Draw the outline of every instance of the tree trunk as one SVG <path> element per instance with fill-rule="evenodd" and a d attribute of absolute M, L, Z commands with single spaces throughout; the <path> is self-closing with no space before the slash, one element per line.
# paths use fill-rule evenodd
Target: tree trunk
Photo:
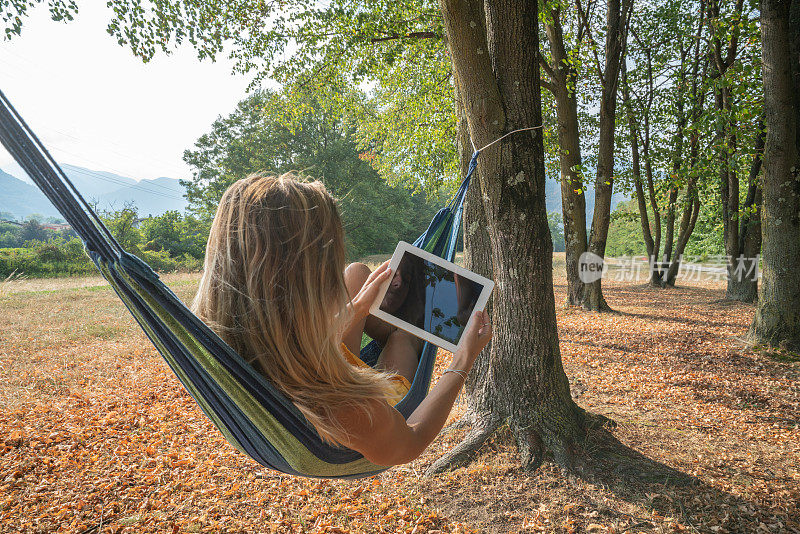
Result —
<path fill-rule="evenodd" d="M 759 259 L 762 240 L 761 231 L 761 215 L 762 189 L 759 179 L 763 156 L 765 129 L 762 121 L 758 125 L 759 131 L 756 137 L 755 146 L 755 153 L 748 177 L 748 192 L 740 218 L 740 225 L 738 233 L 740 257 L 735 274 L 737 279 L 737 300 L 750 303 L 756 302 L 757 296 Z"/>
<path fill-rule="evenodd" d="M 575 69 L 570 62 L 565 48 L 559 10 L 552 10 L 552 23 L 544 25 L 550 46 L 553 61 L 550 87 L 556 101 L 562 204 L 562 212 L 564 224 L 566 274 L 567 280 L 566 305 L 579 305 L 583 302 L 584 285 L 580 277 L 580 258 L 587 250 L 586 214 L 583 178 L 581 168 L 582 163 L 580 143 L 580 133 L 577 110 L 576 75 Z"/>
<path fill-rule="evenodd" d="M 639 136 L 636 119 L 630 97 L 630 90 L 628 84 L 626 63 L 622 61 L 622 86 L 623 104 L 628 116 L 629 141 L 631 146 L 631 155 L 632 171 L 634 186 L 640 218 L 642 233 L 646 248 L 647 257 L 651 275 L 651 283 L 660 278 L 660 271 L 656 265 L 658 252 L 651 230 L 646 199 L 642 182 L 639 146 Z"/>
<path fill-rule="evenodd" d="M 684 142 L 687 121 L 685 110 L 685 97 L 687 93 L 684 88 L 686 80 L 686 62 L 691 45 L 681 49 L 681 56 L 679 80 L 679 91 L 676 103 L 676 122 L 675 147 L 672 159 L 672 169 L 671 184 L 669 190 L 667 208 L 665 220 L 665 238 L 663 255 L 657 259 L 661 267 L 668 266 L 659 272 L 660 282 L 663 288 L 665 286 L 672 257 L 674 242 L 674 231 L 676 208 L 676 202 L 678 197 L 679 187 L 677 182 L 684 160 Z"/>
<path fill-rule="evenodd" d="M 706 3 L 701 0 L 699 7 L 699 17 L 697 34 L 694 43 L 691 77 L 691 109 L 690 113 L 691 123 L 688 129 L 689 151 L 687 170 L 687 185 L 684 197 L 683 210 L 677 242 L 673 256 L 673 241 L 676 206 L 679 191 L 676 184 L 671 187 L 669 197 L 669 210 L 667 220 L 667 239 L 665 246 L 664 262 L 669 262 L 669 267 L 663 277 L 663 287 L 674 286 L 684 250 L 693 232 L 700 208 L 700 200 L 697 185 L 698 178 L 696 169 L 699 159 L 699 143 L 698 122 L 701 117 L 705 95 L 699 86 L 699 81 L 706 78 L 708 62 L 707 55 L 701 53 L 700 45 L 705 25 Z M 676 175 L 680 168 L 680 159 L 676 158 L 673 168 Z M 680 149 L 683 150 L 682 135 Z M 702 62 L 702 73 L 700 67 Z"/>
<path fill-rule="evenodd" d="M 628 17 L 632 0 L 607 0 L 607 27 L 605 49 L 605 65 L 602 77 L 597 174 L 595 185 L 595 203 L 588 249 L 594 256 L 593 261 L 602 261 L 604 257 L 610 220 L 610 209 L 613 190 L 614 168 L 614 139 L 616 115 L 617 93 L 619 83 L 620 62 L 626 40 Z M 586 309 L 598 311 L 610 311 L 602 292 L 602 277 L 586 284 L 583 305 Z"/>
<path fill-rule="evenodd" d="M 530 468 L 538 466 L 546 448 L 562 466 L 574 466 L 579 444 L 585 439 L 586 414 L 573 402 L 561 360 L 557 334 L 552 279 L 552 246 L 546 214 L 544 191 L 545 180 L 543 143 L 541 131 L 517 133 L 485 150 L 480 156 L 476 183 L 471 187 L 479 187 L 486 219 L 493 261 L 493 276 L 496 283 L 492 309 L 495 328 L 490 355 L 481 374 L 475 374 L 469 402 L 473 413 L 480 415 L 466 441 L 439 462 L 435 470 L 446 468 L 450 458 L 463 457 L 467 448 L 478 446 L 487 432 L 500 421 L 507 421 L 517 440 L 523 466 Z M 484 17 L 480 0 L 440 0 L 452 62 L 472 139 L 481 147 L 508 131 L 542 124 L 538 62 L 537 3 L 524 0 L 510 0 L 487 3 Z"/>
<path fill-rule="evenodd" d="M 723 119 L 718 121 L 717 134 L 718 149 L 720 200 L 723 225 L 723 241 L 727 259 L 727 282 L 726 299 L 735 300 L 747 299 L 752 293 L 751 282 L 741 275 L 742 265 L 752 262 L 753 258 L 745 258 L 740 248 L 739 229 L 740 204 L 739 191 L 739 178 L 736 167 L 735 158 L 737 151 L 737 126 L 733 110 L 733 95 L 725 75 L 736 59 L 738 51 L 739 25 L 733 25 L 730 39 L 724 46 L 720 38 L 714 34 L 719 29 L 712 29 L 712 45 L 710 51 L 713 61 L 713 71 L 712 78 L 717 79 L 715 94 L 717 113 Z M 712 25 L 719 22 L 720 2 L 709 2 L 709 21 Z M 736 0 L 735 13 L 741 17 L 743 6 L 743 0 Z"/>
<path fill-rule="evenodd" d="M 490 342 L 477 359 L 465 383 L 465 392 L 467 403 L 467 412 L 447 429 L 469 427 L 470 429 L 463 441 L 429 467 L 426 474 L 431 474 L 469 464 L 481 446 L 494 432 L 502 422 L 499 416 L 485 409 L 482 401 L 484 378 L 489 371 L 492 342 Z M 464 254 L 464 265 L 468 269 L 489 278 L 493 278 L 493 267 L 489 235 L 478 176 L 474 175 L 465 197 L 463 218 Z M 458 149 L 460 157 L 461 174 L 466 175 L 472 152 L 468 125 L 457 74 L 454 72 L 456 97 L 456 108 L 459 119 L 458 131 Z M 485 310 L 493 317 L 491 298 Z"/>
<path fill-rule="evenodd" d="M 674 286 L 683 253 L 690 237 L 693 232 L 699 212 L 700 202 L 696 185 L 697 177 L 693 177 L 688 180 L 687 188 L 684 199 L 684 207 L 679 228 L 679 232 L 677 242 L 675 246 L 675 255 L 669 266 L 668 270 L 664 275 L 664 286 Z"/>
<path fill-rule="evenodd" d="M 762 224 L 763 238 L 763 276 L 758 306 L 750 332 L 750 337 L 754 342 L 783 347 L 795 351 L 800 351 L 800 253 L 800 0 L 761 0 L 761 22 L 765 104 L 767 132 L 764 157 Z"/>

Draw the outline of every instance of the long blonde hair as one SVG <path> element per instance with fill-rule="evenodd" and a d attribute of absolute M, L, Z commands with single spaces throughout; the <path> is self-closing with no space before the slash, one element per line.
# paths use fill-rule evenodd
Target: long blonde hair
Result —
<path fill-rule="evenodd" d="M 389 390 L 389 374 L 351 366 L 341 354 L 340 338 L 348 319 L 347 304 L 349 300 L 344 280 L 345 252 L 342 224 L 335 201 L 321 182 L 301 181 L 294 174 L 280 176 L 252 175 L 233 184 L 222 196 L 210 231 L 203 274 L 192 308 L 217 334 L 290 398 L 325 441 L 341 444 L 347 432 L 337 423 L 335 415 L 340 408 L 364 407 L 369 399 L 384 398 Z"/>

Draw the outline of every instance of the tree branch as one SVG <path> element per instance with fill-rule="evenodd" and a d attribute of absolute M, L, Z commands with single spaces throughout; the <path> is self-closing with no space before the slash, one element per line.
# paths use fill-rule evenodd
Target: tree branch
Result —
<path fill-rule="evenodd" d="M 591 29 L 589 25 L 588 14 L 584 12 L 580 0 L 576 0 L 576 4 L 579 20 L 579 26 L 584 28 L 592 50 L 595 61 L 595 64 L 601 85 L 605 84 L 603 72 L 597 51 L 597 45 L 591 33 Z M 588 5 L 587 10 L 588 12 Z"/>
<path fill-rule="evenodd" d="M 385 42 L 386 41 L 404 39 L 442 39 L 441 35 L 432 31 L 420 31 L 418 32 L 412 32 L 406 35 L 402 35 L 395 33 L 386 37 L 374 38 L 370 39 L 371 43 Z"/>
<path fill-rule="evenodd" d="M 541 67 L 545 72 L 550 80 L 553 81 L 556 79 L 552 68 L 547 60 L 540 54 L 539 57 L 539 63 Z"/>

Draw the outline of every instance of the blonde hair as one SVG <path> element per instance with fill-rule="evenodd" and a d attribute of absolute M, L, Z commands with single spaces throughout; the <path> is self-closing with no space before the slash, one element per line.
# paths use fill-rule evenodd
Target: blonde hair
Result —
<path fill-rule="evenodd" d="M 344 281 L 345 249 L 342 225 L 335 201 L 320 181 L 301 181 L 296 175 L 286 174 L 281 176 L 252 175 L 233 184 L 222 196 L 210 231 L 203 274 L 192 308 L 217 334 L 292 400 L 325 441 L 341 445 L 347 433 L 337 422 L 335 415 L 341 408 L 365 408 L 369 399 L 385 398 L 390 388 L 389 374 L 350 365 L 340 352 L 341 335 L 349 319 L 347 306 L 349 299 Z"/>

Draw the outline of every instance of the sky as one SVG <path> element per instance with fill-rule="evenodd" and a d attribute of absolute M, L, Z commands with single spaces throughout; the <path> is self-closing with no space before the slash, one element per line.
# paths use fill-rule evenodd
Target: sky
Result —
<path fill-rule="evenodd" d="M 191 170 L 182 160 L 183 151 L 193 146 L 198 137 L 209 131 L 214 120 L 233 111 L 237 103 L 245 97 L 252 75 L 232 74 L 232 62 L 226 58 L 200 62 L 191 48 L 186 47 L 169 56 L 158 55 L 146 65 L 121 46 L 105 32 L 110 13 L 104 2 L 80 2 L 80 10 L 74 21 L 67 23 L 50 21 L 45 4 L 37 6 L 23 23 L 22 35 L 0 43 L 0 88 L 48 149 L 57 161 L 130 177 L 137 180 L 161 177 L 190 178 Z M 0 168 L 22 179 L 28 179 L 1 145 Z"/>

